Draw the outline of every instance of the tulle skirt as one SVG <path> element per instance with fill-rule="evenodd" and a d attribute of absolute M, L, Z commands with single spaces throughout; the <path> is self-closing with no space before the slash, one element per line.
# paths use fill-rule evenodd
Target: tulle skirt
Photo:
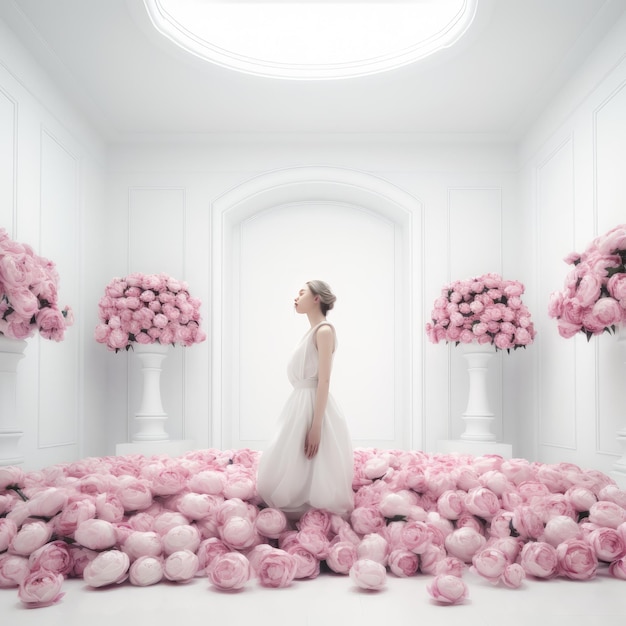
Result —
<path fill-rule="evenodd" d="M 316 390 L 311 388 L 293 390 L 279 417 L 277 431 L 269 446 L 262 454 L 258 467 L 257 486 L 259 496 L 269 506 L 283 510 L 291 518 L 297 517 L 310 508 L 324 509 L 342 516 L 348 515 L 353 510 L 353 453 L 350 437 L 345 419 L 333 398 L 329 396 L 323 421 L 321 438 L 318 452 L 313 459 L 307 459 L 304 452 L 305 438 L 312 420 Z"/>

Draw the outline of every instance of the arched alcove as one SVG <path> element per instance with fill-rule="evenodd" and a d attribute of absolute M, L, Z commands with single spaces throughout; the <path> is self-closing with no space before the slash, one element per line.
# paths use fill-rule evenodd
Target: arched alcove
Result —
<path fill-rule="evenodd" d="M 310 166 L 273 171 L 253 178 L 217 198 L 211 206 L 212 313 L 211 330 L 211 442 L 213 446 L 263 448 L 289 390 L 284 369 L 294 343 L 308 328 L 307 320 L 295 319 L 290 301 L 304 281 L 314 278 L 328 279 L 340 298 L 331 318 L 339 328 L 340 357 L 336 358 L 331 389 L 346 414 L 355 445 L 386 447 L 419 447 L 421 443 L 421 337 L 414 337 L 415 315 L 420 313 L 413 300 L 421 288 L 421 201 L 386 180 L 363 172 L 323 166 Z"/>

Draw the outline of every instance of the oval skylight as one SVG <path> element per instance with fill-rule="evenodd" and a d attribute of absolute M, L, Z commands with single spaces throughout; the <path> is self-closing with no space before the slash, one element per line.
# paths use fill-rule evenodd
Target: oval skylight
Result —
<path fill-rule="evenodd" d="M 346 0 L 335 2 L 331 0 L 143 0 L 153 25 L 163 35 L 193 55 L 227 68 L 263 76 L 297 79 L 329 79 L 361 76 L 393 69 L 419 60 L 453 44 L 465 33 L 475 16 L 478 0 Z"/>

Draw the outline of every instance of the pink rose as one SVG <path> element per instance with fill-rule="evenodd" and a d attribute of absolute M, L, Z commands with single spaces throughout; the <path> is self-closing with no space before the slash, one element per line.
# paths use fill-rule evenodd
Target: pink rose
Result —
<path fill-rule="evenodd" d="M 350 578 L 354 584 L 363 589 L 375 591 L 381 590 L 384 586 L 386 582 L 386 570 L 384 566 L 378 562 L 368 559 L 358 559 L 353 565 L 349 573 Z"/>
<path fill-rule="evenodd" d="M 623 557 L 610 564 L 609 569 L 609 573 L 612 577 L 617 578 L 622 580 L 626 580 L 626 557 Z"/>
<path fill-rule="evenodd" d="M 420 562 L 420 571 L 425 574 L 431 574 L 435 575 L 437 573 L 437 569 L 443 561 L 447 558 L 445 549 L 441 545 L 430 544 L 423 553 L 419 554 Z"/>
<path fill-rule="evenodd" d="M 216 498 L 207 494 L 193 493 L 187 493 L 177 502 L 177 510 L 191 520 L 199 520 L 208 517 L 216 506 Z"/>
<path fill-rule="evenodd" d="M 250 505 L 238 498 L 230 498 L 232 499 L 225 500 L 219 507 L 217 514 L 217 522 L 221 525 L 225 524 L 228 519 L 232 517 L 243 517 L 253 522 L 256 514 L 256 507 L 252 507 L 254 511 L 251 511 Z"/>
<path fill-rule="evenodd" d="M 236 552 L 229 552 L 215 558 L 207 569 L 207 575 L 210 582 L 219 589 L 225 590 L 242 589 L 250 578 L 251 574 L 250 564 L 248 560 L 243 554 Z"/>
<path fill-rule="evenodd" d="M 109 493 L 104 493 L 96 495 L 95 499 L 96 512 L 98 518 L 113 523 L 120 523 L 124 517 L 124 509 L 120 501 L 116 495 Z"/>
<path fill-rule="evenodd" d="M 277 539 L 287 526 L 287 519 L 285 514 L 281 510 L 273 508 L 265 508 L 259 512 L 255 520 L 254 525 L 257 532 L 261 535 L 270 538 Z"/>
<path fill-rule="evenodd" d="M 148 481 L 142 480 L 128 476 L 121 480 L 119 488 L 116 493 L 119 500 L 126 512 L 133 512 L 143 510 L 149 507 L 153 501 L 152 492 L 150 489 Z"/>
<path fill-rule="evenodd" d="M 101 587 L 113 584 L 119 584 L 125 581 L 128 577 L 128 573 L 130 562 L 128 555 L 123 552 L 116 550 L 108 550 L 98 554 L 92 561 L 88 563 L 83 572 L 83 577 L 87 585 L 94 587 Z"/>
<path fill-rule="evenodd" d="M 0 468 L 0 492 L 10 487 L 24 487 L 25 472 L 18 466 L 5 466 Z"/>
<path fill-rule="evenodd" d="M 540 517 L 534 508 L 528 505 L 523 505 L 515 508 L 513 514 L 512 525 L 522 539 L 537 539 L 544 533 L 544 526 Z"/>
<path fill-rule="evenodd" d="M 502 576 L 507 565 L 508 561 L 504 553 L 497 549 L 491 548 L 485 548 L 473 556 L 472 561 L 473 566 L 471 570 L 488 580 L 493 584 L 497 584 Z"/>
<path fill-rule="evenodd" d="M 569 539 L 573 539 L 580 538 L 581 534 L 581 530 L 578 524 L 571 518 L 567 516 L 557 516 L 550 519 L 546 524 L 542 538 L 543 540 L 556 547 L 561 543 Z"/>
<path fill-rule="evenodd" d="M 280 549 L 273 549 L 268 551 L 260 558 L 257 569 L 257 574 L 260 584 L 265 587 L 280 588 L 289 586 L 295 577 L 297 570 L 297 562 L 295 557 Z"/>
<path fill-rule="evenodd" d="M 576 292 L 576 300 L 581 307 L 587 307 L 593 305 L 599 297 L 602 284 L 601 278 L 597 275 L 589 272 L 585 272 L 580 279 Z"/>
<path fill-rule="evenodd" d="M 434 600 L 441 603 L 450 604 L 457 604 L 463 602 L 468 596 L 468 588 L 464 581 L 459 577 L 448 575 L 437 575 L 427 587 L 427 591 Z"/>
<path fill-rule="evenodd" d="M 558 565 L 558 558 L 556 548 L 545 542 L 536 541 L 538 542 L 529 542 L 524 545 L 520 557 L 520 562 L 526 573 L 539 578 L 549 578 L 553 576 L 557 573 Z"/>
<path fill-rule="evenodd" d="M 63 536 L 68 536 L 73 534 L 80 523 L 88 519 L 93 519 L 96 514 L 96 508 L 92 500 L 88 498 L 72 501 L 54 518 L 53 523 L 56 532 Z"/>
<path fill-rule="evenodd" d="M 591 490 L 585 487 L 579 487 L 575 486 L 568 489 L 565 494 L 576 512 L 588 512 L 593 504 L 597 502 L 597 498 Z"/>
<path fill-rule="evenodd" d="M 316 557 L 321 560 L 325 559 L 328 554 L 330 543 L 326 534 L 321 528 L 315 527 L 308 527 L 306 526 L 299 531 L 298 532 L 296 538 L 298 543 Z"/>
<path fill-rule="evenodd" d="M 164 572 L 163 561 L 160 557 L 154 556 L 141 556 L 131 564 L 129 571 L 129 580 L 132 585 L 145 587 L 159 583 L 164 578 Z"/>
<path fill-rule="evenodd" d="M 486 545 L 486 547 L 496 549 L 504 553 L 509 563 L 515 562 L 519 555 L 524 544 L 521 540 L 510 536 L 508 537 L 490 539 Z"/>
<path fill-rule="evenodd" d="M 417 571 L 419 564 L 419 559 L 418 555 L 411 551 L 404 549 L 396 549 L 389 554 L 388 561 L 388 565 L 391 572 L 398 577 L 406 577 L 414 575 Z"/>
<path fill-rule="evenodd" d="M 42 568 L 31 571 L 20 584 L 18 594 L 19 599 L 29 608 L 36 608 L 49 606 L 59 601 L 65 595 L 61 592 L 62 584 L 64 579 L 62 575 L 58 573 L 49 571 Z"/>
<path fill-rule="evenodd" d="M 407 517 L 409 514 L 411 503 L 405 495 L 396 492 L 385 495 L 380 503 L 379 508 L 380 512 L 385 518 L 392 519 L 396 517 Z"/>
<path fill-rule="evenodd" d="M 310 552 L 296 542 L 287 548 L 286 551 L 296 559 L 297 567 L 295 578 L 298 579 L 311 579 L 317 577 L 320 572 L 320 560 Z"/>
<path fill-rule="evenodd" d="M 501 508 L 499 500 L 496 494 L 486 487 L 478 487 L 470 490 L 465 499 L 465 505 L 468 511 L 478 517 L 489 521 Z"/>
<path fill-rule="evenodd" d="M 196 555 L 199 557 L 199 569 L 204 570 L 210 565 L 214 558 L 220 555 L 225 554 L 231 550 L 217 537 L 214 537 L 205 539 L 201 542 Z"/>
<path fill-rule="evenodd" d="M 70 551 L 72 557 L 73 567 L 68 577 L 82 578 L 83 576 L 84 570 L 89 563 L 97 557 L 98 553 L 94 551 L 74 545 L 69 545 Z"/>
<path fill-rule="evenodd" d="M 486 538 L 470 527 L 464 527 L 457 529 L 445 538 L 445 547 L 449 555 L 458 558 L 466 563 L 470 563 L 475 553 L 482 549 L 486 542 Z"/>
<path fill-rule="evenodd" d="M 501 579 L 507 587 L 515 589 L 520 587 L 526 576 L 524 569 L 519 563 L 511 563 L 506 566 L 502 575 Z"/>
<path fill-rule="evenodd" d="M 177 464 L 161 465 L 155 464 L 144 468 L 144 476 L 150 480 L 150 486 L 154 495 L 165 496 L 180 493 L 185 486 L 189 473 L 182 465 Z"/>
<path fill-rule="evenodd" d="M 364 535 L 382 530 L 385 525 L 385 520 L 383 515 L 377 508 L 371 507 L 357 507 L 351 512 L 350 520 L 352 527 L 356 533 Z"/>
<path fill-rule="evenodd" d="M 622 307 L 626 307 L 626 273 L 617 273 L 610 277 L 607 283 L 607 288 L 611 296 L 620 303 Z"/>
<path fill-rule="evenodd" d="M 389 553 L 389 548 L 387 540 L 378 533 L 372 533 L 365 536 L 361 541 L 357 547 L 357 555 L 359 560 L 363 559 L 376 561 L 386 567 Z"/>
<path fill-rule="evenodd" d="M 462 576 L 466 566 L 462 561 L 454 557 L 446 557 L 436 562 L 433 573 L 436 575 L 452 575 L 460 578 Z"/>
<path fill-rule="evenodd" d="M 267 553 L 275 549 L 272 545 L 266 543 L 262 543 L 257 545 L 246 553 L 246 557 L 247 557 L 251 567 L 251 571 L 254 575 L 258 572 L 261 560 Z"/>
<path fill-rule="evenodd" d="M 620 488 L 614 484 L 609 484 L 602 488 L 598 494 L 598 499 L 612 502 L 626 509 L 626 490 Z"/>
<path fill-rule="evenodd" d="M 77 528 L 74 534 L 75 541 L 84 547 L 94 550 L 102 550 L 113 547 L 117 542 L 117 537 L 114 525 L 105 520 L 95 519 L 89 519 L 82 522 Z"/>
<path fill-rule="evenodd" d="M 6 551 L 14 537 L 15 537 L 18 531 L 17 524 L 13 520 L 4 518 L 0 518 L 0 553 Z"/>
<path fill-rule="evenodd" d="M 357 551 L 356 547 L 353 543 L 346 541 L 339 541 L 339 542 L 331 544 L 326 561 L 331 570 L 340 574 L 348 574 L 350 569 L 357 559 Z"/>
<path fill-rule="evenodd" d="M 195 553 L 199 546 L 201 541 L 200 534 L 195 526 L 187 525 L 179 525 L 167 531 L 162 538 L 163 549 L 166 556 L 175 552 L 183 550 L 188 550 Z"/>
<path fill-rule="evenodd" d="M 610 563 L 619 559 L 626 554 L 626 546 L 621 536 L 615 529 L 609 528 L 597 528 L 589 533 L 585 538 L 587 542 L 593 550 L 598 560 Z"/>
<path fill-rule="evenodd" d="M 13 538 L 9 546 L 9 551 L 14 554 L 23 555 L 27 556 L 42 546 L 49 541 L 52 535 L 52 527 L 42 521 L 35 521 L 24 524 Z"/>
<path fill-rule="evenodd" d="M 229 518 L 219 529 L 221 539 L 233 550 L 239 550 L 251 547 L 260 541 L 259 534 L 255 531 L 254 524 L 247 518 L 235 516 Z"/>
<path fill-rule="evenodd" d="M 223 494 L 223 491 L 226 485 L 226 476 L 223 471 L 210 470 L 206 470 L 194 475 L 190 478 L 188 484 L 189 488 L 198 493 L 218 496 Z"/>
<path fill-rule="evenodd" d="M 440 515 L 449 520 L 457 520 L 465 510 L 465 496 L 463 492 L 459 490 L 447 490 L 440 495 L 437 502 L 437 509 Z"/>
<path fill-rule="evenodd" d="M 401 535 L 404 546 L 409 550 L 417 554 L 422 554 L 431 543 L 432 541 L 432 535 L 427 523 L 419 521 L 410 521 L 405 524 L 402 529 Z"/>
<path fill-rule="evenodd" d="M 58 540 L 46 544 L 33 552 L 29 558 L 29 566 L 32 571 L 39 569 L 44 569 L 51 572 L 60 574 L 67 577 L 72 570 L 74 565 L 69 545 L 62 541 Z"/>
<path fill-rule="evenodd" d="M 626 521 L 626 510 L 617 504 L 609 501 L 598 501 L 591 506 L 589 510 L 589 516 L 588 521 L 599 526 L 606 526 L 612 528 L 617 529 L 619 525 Z"/>
<path fill-rule="evenodd" d="M 185 516 L 177 512 L 164 510 L 164 511 L 157 513 L 154 518 L 153 529 L 157 532 L 162 535 L 166 534 L 169 530 L 177 526 L 188 525 L 189 521 Z"/>
<path fill-rule="evenodd" d="M 167 557 L 164 563 L 164 577 L 173 582 L 187 582 L 196 576 L 199 568 L 199 560 L 196 554 L 187 549 L 174 552 Z"/>
<path fill-rule="evenodd" d="M 569 540 L 560 544 L 556 549 L 560 574 L 569 578 L 577 580 L 588 580 L 594 577 L 596 574 L 598 563 L 596 556 L 592 548 L 583 540 Z"/>
<path fill-rule="evenodd" d="M 17 587 L 26 577 L 30 571 L 28 559 L 22 556 L 15 555 L 8 553 L 0 554 L 0 588 L 6 588 Z"/>
<path fill-rule="evenodd" d="M 160 536 L 158 533 L 151 531 L 133 531 L 126 539 L 123 544 L 123 550 L 133 561 L 143 556 L 149 556 L 156 557 L 161 555 L 163 548 Z"/>

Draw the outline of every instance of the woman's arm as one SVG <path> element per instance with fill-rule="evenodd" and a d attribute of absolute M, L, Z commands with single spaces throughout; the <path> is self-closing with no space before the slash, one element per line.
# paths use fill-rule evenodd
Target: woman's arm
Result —
<path fill-rule="evenodd" d="M 327 325 L 323 325 L 318 330 L 316 334 L 316 341 L 319 358 L 318 380 L 312 424 L 305 439 L 305 455 L 310 459 L 314 457 L 318 451 L 321 438 L 321 430 L 329 393 L 330 380 L 332 364 L 332 355 L 334 347 L 334 333 L 332 328 Z"/>

